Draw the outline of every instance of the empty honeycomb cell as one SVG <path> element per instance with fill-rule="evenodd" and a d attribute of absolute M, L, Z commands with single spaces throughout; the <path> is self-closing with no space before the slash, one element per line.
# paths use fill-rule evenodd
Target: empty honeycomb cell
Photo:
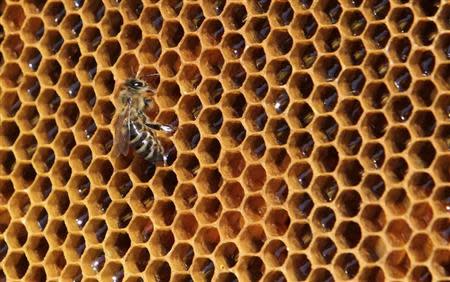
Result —
<path fill-rule="evenodd" d="M 386 245 L 384 241 L 381 237 L 374 235 L 373 236 L 369 236 L 364 239 L 361 244 L 360 249 L 361 254 L 364 260 L 368 262 L 375 262 L 383 258 L 387 251 L 387 249 Z"/>
<path fill-rule="evenodd" d="M 21 38 L 19 34 L 13 34 L 6 37 L 5 37 L 4 41 L 2 45 L 2 50 L 4 51 L 4 55 L 5 59 L 12 58 L 10 59 L 15 59 L 19 58 L 22 52 L 24 47 L 24 43 Z"/>
<path fill-rule="evenodd" d="M 62 19 L 61 27 L 62 29 L 63 36 L 64 36 L 69 39 L 74 39 L 78 37 L 83 27 L 83 22 L 81 18 L 78 14 L 68 14 L 67 16 Z M 35 26 L 31 29 L 34 30 Z"/>
<path fill-rule="evenodd" d="M 356 280 L 365 281 L 403 280 L 420 281 L 445 280 L 448 276 L 449 222 L 444 215 L 448 210 L 449 98 L 449 74 L 448 4 L 437 0 L 366 0 L 274 1 L 262 0 L 234 1 L 126 0 L 121 1 L 69 0 L 50 2 L 25 0 L 23 6 L 11 1 L 0 4 L 1 81 L 0 132 L 0 248 L 0 280 L 64 280 L 167 281 L 308 281 Z M 145 112 L 151 120 L 178 128 L 174 135 L 157 134 L 168 156 L 166 169 L 129 154 L 117 157 L 112 151 L 117 103 L 115 96 L 122 82 L 132 76 L 146 81 L 156 103 Z"/>
<path fill-rule="evenodd" d="M 386 266 L 387 274 L 392 277 L 397 279 L 400 278 L 405 277 L 408 272 L 410 267 L 411 267 L 411 261 L 408 255 L 405 251 L 397 250 L 399 251 L 393 251 L 387 256 L 386 261 Z"/>

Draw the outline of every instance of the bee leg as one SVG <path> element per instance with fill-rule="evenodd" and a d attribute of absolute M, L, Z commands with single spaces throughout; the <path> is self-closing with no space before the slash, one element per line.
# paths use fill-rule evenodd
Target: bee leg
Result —
<path fill-rule="evenodd" d="M 169 125 L 166 125 L 155 122 L 147 121 L 145 121 L 145 125 L 150 128 L 156 130 L 162 131 L 168 134 L 173 134 L 176 130 L 173 126 Z"/>

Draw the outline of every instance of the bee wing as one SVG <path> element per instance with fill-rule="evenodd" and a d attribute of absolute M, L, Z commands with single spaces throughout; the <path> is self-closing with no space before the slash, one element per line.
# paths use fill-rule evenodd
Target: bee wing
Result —
<path fill-rule="evenodd" d="M 127 155 L 129 150 L 130 133 L 129 129 L 130 117 L 129 119 L 130 113 L 130 108 L 128 105 L 122 112 L 115 122 L 115 126 L 114 147 L 114 154 L 117 156 L 123 155 Z"/>

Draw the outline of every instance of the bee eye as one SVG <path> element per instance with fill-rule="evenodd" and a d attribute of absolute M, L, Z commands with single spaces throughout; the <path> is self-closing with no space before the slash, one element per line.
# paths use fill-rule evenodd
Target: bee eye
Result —
<path fill-rule="evenodd" d="M 134 81 L 136 82 L 133 82 L 133 87 L 142 87 L 143 85 L 144 84 L 138 81 Z"/>

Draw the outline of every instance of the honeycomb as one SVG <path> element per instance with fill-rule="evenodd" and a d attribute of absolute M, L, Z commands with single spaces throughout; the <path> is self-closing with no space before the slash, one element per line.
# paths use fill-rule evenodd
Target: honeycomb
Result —
<path fill-rule="evenodd" d="M 450 275 L 450 2 L 435 0 L 248 0 L 244 1 L 218 0 L 6 0 L 0 2 L 0 281 L 278 281 L 449 281 Z M 169 154 L 169 167 L 157 167 L 132 154 L 118 158 L 111 153 L 114 136 L 113 125 L 120 109 L 114 94 L 123 80 L 138 73 L 154 88 L 157 108 L 149 114 L 156 121 L 178 127 L 175 136 L 160 136 Z"/>

